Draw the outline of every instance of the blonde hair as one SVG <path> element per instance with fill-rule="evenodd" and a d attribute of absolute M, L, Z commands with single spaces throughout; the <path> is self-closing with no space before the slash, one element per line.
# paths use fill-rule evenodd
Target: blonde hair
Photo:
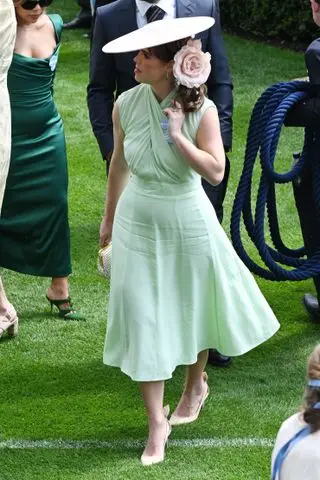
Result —
<path fill-rule="evenodd" d="M 320 429 L 320 409 L 313 408 L 313 405 L 318 402 L 320 402 L 320 387 L 316 387 L 307 386 L 305 394 L 305 400 L 303 416 L 305 422 L 311 426 L 312 434 Z M 320 380 L 320 344 L 318 344 L 313 351 L 309 358 L 307 368 L 307 374 L 308 380 Z"/>

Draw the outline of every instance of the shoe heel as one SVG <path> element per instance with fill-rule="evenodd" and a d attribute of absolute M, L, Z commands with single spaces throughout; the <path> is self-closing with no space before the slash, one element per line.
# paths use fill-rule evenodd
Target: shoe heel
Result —
<path fill-rule="evenodd" d="M 54 303 L 47 295 L 46 297 L 47 299 L 50 304 L 51 310 L 51 315 L 53 311 L 53 307 Z"/>
<path fill-rule="evenodd" d="M 9 337 L 14 337 L 18 335 L 18 328 L 19 330 L 18 322 L 18 318 L 14 323 L 14 324 L 9 327 L 7 331 Z"/>
<path fill-rule="evenodd" d="M 167 405 L 163 407 L 163 413 L 166 418 L 169 416 L 170 412 L 170 407 L 171 406 Z"/>
<path fill-rule="evenodd" d="M 66 320 L 85 320 L 85 317 L 75 311 L 72 304 L 70 296 L 64 299 L 51 300 L 46 294 L 46 297 L 50 304 L 51 308 L 51 315 L 53 312 L 53 306 L 57 307 L 58 311 L 59 317 L 63 318 Z"/>

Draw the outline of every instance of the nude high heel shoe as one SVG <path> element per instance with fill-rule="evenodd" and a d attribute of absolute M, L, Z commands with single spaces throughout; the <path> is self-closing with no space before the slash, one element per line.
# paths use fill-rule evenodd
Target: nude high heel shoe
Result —
<path fill-rule="evenodd" d="M 8 335 L 10 337 L 15 337 L 18 333 L 18 318 L 17 314 L 14 309 L 12 311 L 0 316 L 0 337 L 2 337 L 3 336 L 6 331 Z"/>
<path fill-rule="evenodd" d="M 205 383 L 205 386 L 202 397 L 201 396 L 197 410 L 194 415 L 185 417 L 179 416 L 174 412 L 171 416 L 169 422 L 171 426 L 173 426 L 191 423 L 197 420 L 201 410 L 204 406 L 205 402 L 209 395 L 210 391 L 209 387 L 207 383 L 208 379 L 208 376 L 206 372 L 203 372 L 203 379 Z"/>
<path fill-rule="evenodd" d="M 144 454 L 142 454 L 141 458 L 141 462 L 143 466 L 150 466 L 159 463 L 163 462 L 165 457 L 165 449 L 168 443 L 168 438 L 171 432 L 171 427 L 167 418 L 170 412 L 169 404 L 163 408 L 163 412 L 165 417 L 166 423 L 166 433 L 163 444 L 163 452 L 161 455 L 151 456 Z"/>

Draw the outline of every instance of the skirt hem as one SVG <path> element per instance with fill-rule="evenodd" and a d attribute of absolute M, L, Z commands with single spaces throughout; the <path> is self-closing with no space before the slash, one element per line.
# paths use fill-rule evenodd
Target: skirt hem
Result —
<path fill-rule="evenodd" d="M 51 272 L 53 271 L 47 272 L 36 272 L 33 268 L 32 270 L 27 268 L 12 266 L 0 265 L 0 269 L 5 269 L 19 273 L 33 276 L 42 277 L 59 277 L 63 278 L 68 276 L 71 275 L 72 271 L 71 267 L 70 267 L 62 272 Z"/>
<path fill-rule="evenodd" d="M 216 349 L 222 354 L 228 356 L 235 357 L 243 355 L 247 353 L 257 347 L 271 338 L 279 330 L 280 326 L 279 324 L 275 330 L 266 338 L 260 340 L 253 345 L 247 346 L 242 349 L 237 353 L 227 351 L 216 345 L 204 346 L 197 349 L 197 354 L 190 360 L 186 360 L 180 363 L 178 363 L 171 369 L 171 373 L 166 375 L 157 375 L 152 378 L 141 377 L 137 377 L 121 366 L 121 363 L 108 363 L 103 360 L 103 363 L 107 366 L 113 367 L 120 368 L 121 372 L 125 374 L 131 378 L 131 380 L 138 382 L 166 381 L 171 379 L 176 368 L 180 366 L 187 366 L 192 365 L 196 363 L 198 354 L 202 351 L 212 349 Z"/>

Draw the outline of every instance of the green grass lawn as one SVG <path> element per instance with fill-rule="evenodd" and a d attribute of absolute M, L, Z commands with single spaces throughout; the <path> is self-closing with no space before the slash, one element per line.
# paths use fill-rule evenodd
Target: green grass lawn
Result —
<path fill-rule="evenodd" d="M 19 337 L 14 340 L 0 339 L 0 443 L 11 440 L 16 447 L 21 440 L 110 441 L 113 448 L 66 449 L 52 448 L 16 449 L 0 448 L 0 480 L 68 480 L 137 479 L 183 479 L 256 480 L 268 478 L 271 446 L 192 448 L 177 443 L 168 449 L 166 463 L 144 470 L 139 463 L 140 450 L 133 441 L 145 439 L 147 429 L 142 403 L 139 398 L 138 387 L 116 369 L 108 368 L 101 364 L 106 320 L 107 284 L 96 272 L 99 224 L 104 205 L 105 183 L 105 169 L 89 124 L 86 103 L 86 88 L 88 76 L 89 42 L 81 36 L 82 31 L 65 32 L 56 79 L 55 97 L 65 123 L 68 149 L 70 181 L 70 213 L 73 265 L 71 292 L 75 304 L 87 317 L 87 322 L 66 322 L 51 314 L 45 296 L 48 280 L 24 276 L 5 270 L 4 279 L 10 298 L 18 310 L 21 322 Z M 234 359 L 233 366 L 225 371 L 208 367 L 211 396 L 198 422 L 192 425 L 174 429 L 171 440 L 223 439 L 273 439 L 281 422 L 299 406 L 304 385 L 306 357 L 320 338 L 319 327 L 310 324 L 301 304 L 302 293 L 314 290 L 311 280 L 298 283 L 273 283 L 257 279 L 261 288 L 281 323 L 281 330 L 272 340 L 244 356 Z M 271 83 L 305 76 L 303 55 L 228 36 L 226 42 L 235 85 L 234 142 L 231 158 L 231 177 L 226 202 L 225 230 L 229 230 L 230 213 L 243 162 L 246 134 L 250 112 L 257 97 Z M 301 239 L 290 186 L 283 186 L 280 191 L 279 209 L 284 238 L 290 246 L 300 246 Z M 290 164 L 292 152 L 301 146 L 301 133 L 293 129 L 285 132 L 280 144 L 278 164 L 281 169 Z M 166 400 L 174 408 L 183 384 L 183 368 L 178 368 L 173 380 L 167 383 Z M 54 11 L 59 11 L 66 20 L 72 19 L 77 7 L 72 0 L 56 0 Z"/>

